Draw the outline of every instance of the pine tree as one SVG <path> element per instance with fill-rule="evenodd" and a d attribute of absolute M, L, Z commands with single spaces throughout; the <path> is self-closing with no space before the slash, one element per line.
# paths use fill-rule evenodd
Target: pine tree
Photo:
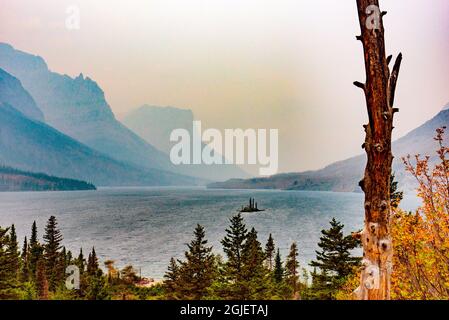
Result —
<path fill-rule="evenodd" d="M 37 267 L 37 263 L 41 257 L 42 259 L 43 249 L 38 240 L 38 236 L 36 222 L 34 221 L 32 225 L 30 241 L 29 246 L 29 271 L 31 276 L 33 280 L 36 280 Z"/>
<path fill-rule="evenodd" d="M 83 274 L 85 270 L 86 261 L 85 261 L 82 248 L 80 248 L 80 251 L 77 259 L 76 260 L 76 264 L 78 267 L 80 271 L 80 274 Z"/>
<path fill-rule="evenodd" d="M 72 264 L 73 260 L 72 252 L 69 249 L 66 253 L 65 258 L 66 256 L 66 266 L 68 266 Z"/>
<path fill-rule="evenodd" d="M 294 241 L 290 247 L 290 251 L 288 257 L 287 255 L 286 266 L 285 264 L 286 270 L 287 280 L 289 284 L 293 291 L 293 295 L 296 299 L 296 294 L 298 291 L 298 279 L 299 281 L 298 272 L 299 264 L 297 259 L 298 255 L 298 250 L 297 245 Z"/>
<path fill-rule="evenodd" d="M 212 283 L 216 274 L 215 258 L 212 253 L 212 247 L 207 246 L 208 241 L 205 238 L 205 233 L 204 229 L 201 225 L 197 225 L 194 232 L 194 238 L 188 246 L 188 251 L 185 252 L 185 261 L 181 261 L 179 284 L 181 296 L 185 299 L 191 299 L 198 300 L 204 298 L 207 293 L 207 289 Z"/>
<path fill-rule="evenodd" d="M 179 267 L 177 262 L 173 257 L 170 259 L 170 263 L 166 272 L 164 276 L 164 287 L 167 294 L 167 298 L 172 299 L 176 299 L 176 292 L 178 287 L 178 283 L 180 276 Z"/>
<path fill-rule="evenodd" d="M 61 259 L 63 259 L 60 251 L 62 248 L 61 243 L 63 238 L 61 233 L 58 228 L 56 219 L 53 215 L 49 219 L 45 228 L 44 241 L 45 242 L 44 249 L 45 264 L 46 269 L 49 289 L 51 291 L 55 291 L 57 287 L 61 284 L 65 270 L 61 270 Z"/>
<path fill-rule="evenodd" d="M 25 236 L 21 254 L 21 272 L 20 276 L 21 282 L 27 282 L 30 280 L 29 261 L 29 248 L 28 244 L 27 237 Z"/>
<path fill-rule="evenodd" d="M 3 230 L 0 226 L 0 300 L 7 299 L 15 299 L 16 295 L 14 291 L 17 287 L 17 271 L 14 265 L 15 263 L 11 248 L 11 244 L 10 235 L 8 236 L 9 228 Z"/>
<path fill-rule="evenodd" d="M 311 261 L 310 266 L 318 268 L 321 270 L 321 274 L 316 274 L 315 279 L 317 282 L 319 279 L 320 286 L 326 287 L 326 292 L 330 292 L 330 296 L 340 288 L 346 277 L 352 273 L 355 266 L 358 266 L 360 262 L 360 258 L 351 256 L 351 251 L 360 245 L 360 242 L 350 235 L 344 236 L 343 231 L 344 225 L 336 221 L 334 217 L 330 222 L 331 226 L 330 229 L 321 231 L 322 235 L 318 244 L 322 251 L 316 251 L 316 261 Z"/>
<path fill-rule="evenodd" d="M 263 299 L 267 298 L 269 285 L 268 282 L 268 271 L 264 266 L 265 256 L 261 245 L 257 237 L 257 232 L 253 227 L 248 234 L 242 252 L 242 274 L 241 281 L 237 282 L 239 295 L 239 298 L 243 300 L 248 300 Z"/>
<path fill-rule="evenodd" d="M 270 234 L 265 247 L 265 253 L 267 266 L 270 271 L 274 270 L 273 269 L 273 261 L 275 253 L 275 246 L 273 238 L 271 232 Z"/>
<path fill-rule="evenodd" d="M 230 281 L 235 282 L 239 280 L 241 276 L 242 260 L 242 252 L 247 236 L 247 230 L 242 217 L 240 213 L 233 216 L 230 220 L 230 228 L 226 230 L 226 235 L 222 241 L 223 250 L 227 257 L 227 262 L 225 266 L 225 271 L 226 275 Z"/>
<path fill-rule="evenodd" d="M 18 279 L 20 267 L 20 257 L 19 246 L 17 241 L 17 237 L 14 224 L 13 224 L 10 229 L 9 242 L 8 250 L 10 255 L 11 262 L 10 262 L 14 271 L 14 277 L 17 281 Z"/>
<path fill-rule="evenodd" d="M 282 262 L 279 248 L 278 248 L 275 259 L 275 266 L 274 268 L 273 275 L 275 282 L 279 284 L 280 283 L 283 281 L 284 275 L 284 270 Z"/>
<path fill-rule="evenodd" d="M 87 273 L 90 275 L 96 275 L 102 269 L 99 269 L 99 265 L 97 256 L 95 250 L 95 248 L 93 247 L 91 252 L 88 257 L 87 268 Z"/>
<path fill-rule="evenodd" d="M 102 274 L 102 271 L 99 267 L 98 259 L 96 253 L 94 246 L 91 252 L 88 257 L 87 268 L 85 274 L 82 276 L 87 284 L 87 286 L 84 291 L 86 292 L 85 297 L 89 300 L 104 300 L 109 299 L 109 293 L 107 292 L 106 283 L 105 279 Z M 130 271 L 133 271 L 132 266 Z M 126 271 L 124 275 L 126 278 Z M 132 285 L 135 282 L 131 282 Z"/>
<path fill-rule="evenodd" d="M 402 191 L 398 191 L 398 183 L 399 182 L 395 181 L 395 174 L 393 173 L 390 178 L 390 198 L 391 206 L 393 209 L 397 209 L 399 205 L 403 198 L 403 193 Z"/>

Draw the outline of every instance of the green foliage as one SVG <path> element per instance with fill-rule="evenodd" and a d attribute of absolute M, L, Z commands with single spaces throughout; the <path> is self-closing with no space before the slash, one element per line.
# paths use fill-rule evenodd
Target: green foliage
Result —
<path fill-rule="evenodd" d="M 226 229 L 226 235 L 222 241 L 223 250 L 227 257 L 227 262 L 225 266 L 225 271 L 227 276 L 229 280 L 235 282 L 240 280 L 242 265 L 242 253 L 247 236 L 247 230 L 245 224 L 244 224 L 242 215 L 240 213 L 230 218 L 230 225 L 229 229 Z"/>
<path fill-rule="evenodd" d="M 239 280 L 236 284 L 239 299 L 246 300 L 259 300 L 268 298 L 268 292 L 269 284 L 267 281 L 269 277 L 269 272 L 264 265 L 265 256 L 260 243 L 257 238 L 257 232 L 253 227 L 248 234 L 242 251 L 242 264 L 241 273 Z"/>
<path fill-rule="evenodd" d="M 293 290 L 292 295 L 293 293 L 293 298 L 297 298 L 296 294 L 298 291 L 298 284 L 299 278 L 298 273 L 299 263 L 297 259 L 299 253 L 298 252 L 297 244 L 295 242 L 291 244 L 290 250 L 288 256 L 287 255 L 286 266 L 285 264 L 287 282 L 289 285 Z"/>
<path fill-rule="evenodd" d="M 5 229 L 0 228 L 0 299 L 16 299 L 18 295 L 17 289 L 18 289 L 16 258 L 16 254 L 15 252 L 17 246 L 13 243 L 15 234 L 9 228 Z"/>
<path fill-rule="evenodd" d="M 337 221 L 334 217 L 330 222 L 330 229 L 320 231 L 322 235 L 318 244 L 322 251 L 316 251 L 316 260 L 311 262 L 310 266 L 321 269 L 319 273 L 315 271 L 312 275 L 312 290 L 316 299 L 333 299 L 334 295 L 343 284 L 346 278 L 353 272 L 354 268 L 360 264 L 360 258 L 352 256 L 351 251 L 360 246 L 360 242 L 350 235 L 344 236 L 343 231 L 344 225 Z"/>
<path fill-rule="evenodd" d="M 278 248 L 275 259 L 275 265 L 273 273 L 273 277 L 275 282 L 279 284 L 280 283 L 283 281 L 284 277 L 284 270 L 279 248 Z"/>
<path fill-rule="evenodd" d="M 61 285 L 63 279 L 62 275 L 63 275 L 65 271 L 64 266 L 65 262 L 65 258 L 60 251 L 62 247 L 61 243 L 63 238 L 58 226 L 55 216 L 51 216 L 49 219 L 45 228 L 44 241 L 44 250 L 45 268 L 46 270 L 49 288 L 51 291 L 55 291 L 58 286 Z"/>
<path fill-rule="evenodd" d="M 398 183 L 399 182 L 395 181 L 395 175 L 393 172 L 390 177 L 390 198 L 391 206 L 393 209 L 397 209 L 399 206 L 399 205 L 403 198 L 403 193 L 402 191 L 398 191 Z"/>
<path fill-rule="evenodd" d="M 212 283 L 217 271 L 214 257 L 212 253 L 212 247 L 206 245 L 208 242 L 205 238 L 205 233 L 204 229 L 201 225 L 197 225 L 194 232 L 194 238 L 188 246 L 188 251 L 185 252 L 185 261 L 180 261 L 178 284 L 178 291 L 181 298 L 197 300 L 204 298 L 207 293 L 207 289 Z"/>
<path fill-rule="evenodd" d="M 195 228 L 192 241 L 188 244 L 183 260 L 171 259 L 162 283 L 150 286 L 141 280 L 132 266 L 128 265 L 121 269 L 116 268 L 112 259 L 104 262 L 106 274 L 102 270 L 94 247 L 86 259 L 81 248 L 78 257 L 73 258 L 72 253 L 62 246 L 63 238 L 57 224 L 56 218 L 51 216 L 46 225 L 43 244 L 39 243 L 36 222 L 32 225 L 30 241 L 25 238 L 20 253 L 14 226 L 7 229 L 0 229 L 0 299 L 45 299 L 66 300 L 81 299 L 85 300 L 134 299 L 230 299 L 238 300 L 289 299 L 334 299 L 334 289 L 340 285 L 340 281 L 359 260 L 351 256 L 350 252 L 357 244 L 352 238 L 343 236 L 342 225 L 332 219 L 330 230 L 323 230 L 319 245 L 322 251 L 317 253 L 317 261 L 312 262 L 313 267 L 320 269 L 311 273 L 312 281 L 309 287 L 309 273 L 303 268 L 301 278 L 298 260 L 298 246 L 293 242 L 284 264 L 281 258 L 280 250 L 275 245 L 271 233 L 264 248 L 258 239 L 258 233 L 253 227 L 249 232 L 240 213 L 230 218 L 230 225 L 226 230 L 226 234 L 221 242 L 225 256 L 214 255 L 207 241 L 204 228 L 199 225 Z M 80 288 L 71 290 L 65 287 L 66 267 L 73 264 L 80 268 Z"/>
<path fill-rule="evenodd" d="M 275 250 L 275 247 L 274 240 L 271 233 L 270 234 L 266 244 L 265 249 L 266 264 L 269 270 L 272 271 L 273 269 L 273 262 Z"/>

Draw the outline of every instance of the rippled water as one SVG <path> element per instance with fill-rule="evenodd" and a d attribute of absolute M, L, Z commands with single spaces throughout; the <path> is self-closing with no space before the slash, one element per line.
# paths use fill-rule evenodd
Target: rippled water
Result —
<path fill-rule="evenodd" d="M 29 235 L 32 222 L 36 219 L 41 237 L 46 220 L 52 215 L 56 216 L 64 236 L 64 245 L 77 255 L 81 246 L 86 253 L 94 246 L 101 260 L 112 259 L 121 267 L 128 263 L 141 270 L 143 275 L 158 279 L 162 277 L 172 256 L 181 258 L 185 249 L 185 244 L 190 241 L 194 227 L 198 223 L 206 227 L 206 236 L 217 253 L 221 253 L 220 241 L 223 237 L 231 215 L 248 202 L 249 197 L 254 197 L 264 212 L 243 214 L 249 228 L 253 226 L 258 230 L 260 240 L 264 245 L 269 233 L 272 233 L 276 243 L 280 248 L 284 258 L 292 241 L 297 241 L 299 248 L 299 258 L 303 266 L 313 258 L 321 229 L 328 227 L 329 221 L 333 216 L 344 223 L 346 232 L 360 229 L 363 222 L 363 194 L 320 192 L 248 190 L 212 190 L 201 188 L 104 188 L 97 191 L 0 193 L 0 226 L 6 226 L 14 223 L 21 242 L 25 235 Z M 410 209 L 417 205 L 416 199 L 405 201 Z"/>

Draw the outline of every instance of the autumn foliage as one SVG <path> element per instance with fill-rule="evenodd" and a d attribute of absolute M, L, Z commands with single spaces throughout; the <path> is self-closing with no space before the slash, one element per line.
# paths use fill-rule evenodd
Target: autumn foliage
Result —
<path fill-rule="evenodd" d="M 394 266 L 392 278 L 392 299 L 449 299 L 449 161 L 448 157 L 449 149 L 444 144 L 444 133 L 445 127 L 437 130 L 435 139 L 439 145 L 437 163 L 432 167 L 430 157 L 417 155 L 413 158 L 409 156 L 403 159 L 406 169 L 416 180 L 418 184 L 418 195 L 422 200 L 422 206 L 414 213 L 396 210 L 392 220 L 392 231 L 394 251 Z"/>

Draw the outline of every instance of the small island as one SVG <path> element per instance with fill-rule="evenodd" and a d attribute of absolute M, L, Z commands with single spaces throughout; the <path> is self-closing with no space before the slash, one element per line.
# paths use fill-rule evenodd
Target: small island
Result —
<path fill-rule="evenodd" d="M 266 211 L 262 209 L 258 209 L 258 207 L 257 203 L 254 198 L 250 198 L 249 201 L 249 205 L 244 207 L 242 206 L 241 210 L 238 212 L 257 212 Z"/>

